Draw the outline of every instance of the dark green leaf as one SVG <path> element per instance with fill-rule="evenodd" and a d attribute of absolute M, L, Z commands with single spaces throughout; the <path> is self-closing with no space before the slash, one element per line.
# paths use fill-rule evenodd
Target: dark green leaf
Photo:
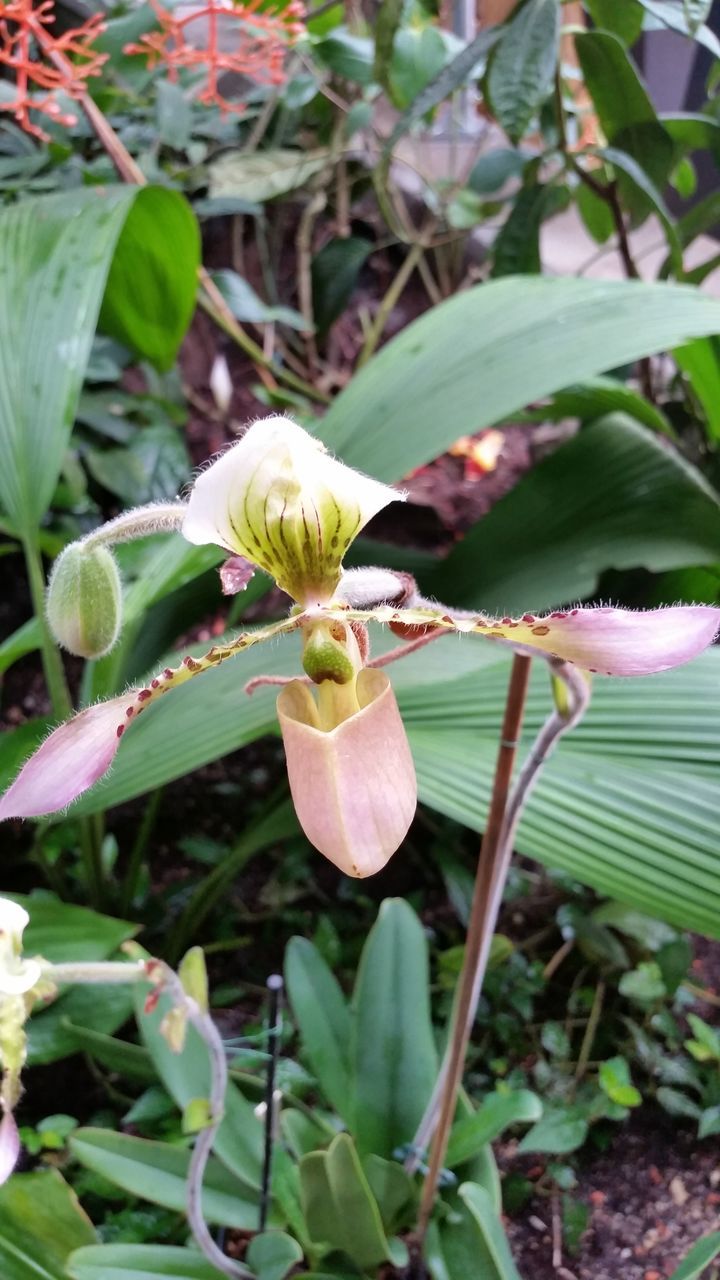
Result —
<path fill-rule="evenodd" d="M 14 1175 L 0 1189 L 0 1270 L 4 1280 L 66 1280 L 66 1262 L 72 1251 L 95 1241 L 96 1237 L 93 1226 L 81 1207 L 74 1192 L 55 1169 L 41 1172 Z"/>
<path fill-rule="evenodd" d="M 83 1164 L 132 1195 L 180 1212 L 184 1212 L 186 1199 L 186 1182 L 191 1152 L 178 1147 L 97 1128 L 84 1128 L 76 1131 L 69 1140 L 72 1153 Z M 251 1198 L 247 1186 L 236 1178 L 216 1160 L 211 1159 L 205 1174 L 203 1196 L 203 1212 L 209 1222 L 245 1230 L 257 1228 L 258 1197 Z"/>
<path fill-rule="evenodd" d="M 116 919 L 85 908 L 62 902 L 46 894 L 36 893 L 30 895 L 6 894 L 26 909 L 31 917 L 24 935 L 24 948 L 27 953 L 40 955 L 55 964 L 71 961 L 75 962 L 104 960 L 113 955 L 122 944 L 137 933 L 137 926 L 126 921 Z"/>
<path fill-rule="evenodd" d="M 537 1152 L 549 1154 L 567 1154 L 576 1150 L 584 1144 L 588 1130 L 588 1121 L 585 1111 L 577 1106 L 562 1106 L 555 1104 L 546 1104 L 541 1118 L 523 1138 L 518 1147 L 518 1153 Z"/>
<path fill-rule="evenodd" d="M 461 1208 L 440 1226 L 438 1248 L 430 1253 L 430 1267 L 434 1280 L 466 1280 L 470 1277 L 482 1276 L 483 1280 L 521 1280 L 514 1264 L 500 1218 L 487 1192 L 479 1185 L 467 1182 L 460 1187 Z"/>
<path fill-rule="evenodd" d="M 73 1280 L 151 1280 L 155 1277 L 160 1277 L 164 1280 L 221 1280 L 222 1273 L 212 1266 L 195 1250 L 173 1246 L 151 1245 L 121 1243 L 117 1244 L 91 1245 L 73 1252 L 67 1267 L 67 1275 Z"/>
<path fill-rule="evenodd" d="M 354 34 L 344 28 L 336 28 L 324 39 L 314 45 L 314 55 L 337 75 L 352 82 L 366 86 L 372 83 L 374 72 L 374 47 L 371 38 Z"/>
<path fill-rule="evenodd" d="M 427 1104 L 437 1073 L 437 1056 L 430 1019 L 427 944 L 419 919 L 403 899 L 386 899 L 364 947 L 353 1000 L 355 1014 L 354 1063 L 355 1132 L 361 1153 L 374 1153 L 386 1157 L 411 1140 Z"/>
<path fill-rule="evenodd" d="M 384 1233 L 378 1207 L 369 1186 L 350 1135 L 342 1133 L 335 1138 L 327 1152 L 316 1152 L 304 1157 L 300 1163 L 300 1182 L 303 1211 L 308 1231 L 313 1242 L 341 1250 L 365 1271 L 374 1270 L 389 1257 L 389 1245 Z"/>
<path fill-rule="evenodd" d="M 373 77 L 388 93 L 389 89 L 389 70 L 392 59 L 394 42 L 403 14 L 404 0 L 382 0 L 375 16 L 375 52 Z"/>
<path fill-rule="evenodd" d="M 607 30 L 619 37 L 625 45 L 632 46 L 641 34 L 643 22 L 643 10 L 639 0 L 624 0 L 619 4 L 614 0 L 585 0 L 586 7 L 591 15 L 595 27 Z"/>
<path fill-rule="evenodd" d="M 485 84 L 489 104 L 500 125 L 514 142 L 518 142 L 552 89 L 557 64 L 560 21 L 560 6 L 557 0 L 527 0 L 508 23 L 490 57 Z"/>
<path fill-rule="evenodd" d="M 448 1168 L 454 1168 L 475 1156 L 482 1147 L 500 1137 L 504 1130 L 517 1124 L 538 1121 L 542 1114 L 542 1104 L 537 1095 L 528 1090 L 501 1092 L 486 1095 L 478 1111 L 456 1122 L 452 1130 L 445 1163 Z"/>
<path fill-rule="evenodd" d="M 556 393 L 551 400 L 553 415 L 561 418 L 576 416 L 586 423 L 618 411 L 628 414 L 644 425 L 671 438 L 674 434 L 671 424 L 663 412 L 630 387 L 610 377 L 598 377 Z"/>
<path fill-rule="evenodd" d="M 529 154 L 512 148 L 496 148 L 482 155 L 474 165 L 467 179 L 467 184 L 472 190 L 481 195 L 490 195 L 500 191 L 510 179 L 521 178 L 526 164 L 530 158 Z"/>
<path fill-rule="evenodd" d="M 516 274 L 538 274 L 541 268 L 539 236 L 542 221 L 557 211 L 558 200 L 563 198 L 560 189 L 539 184 L 520 189 L 509 214 L 493 245 L 493 263 L 492 274 L 494 278 Z"/>
<path fill-rule="evenodd" d="M 99 323 L 104 331 L 163 371 L 171 368 L 194 311 L 197 288 L 197 269 L 200 263 L 200 237 L 196 220 L 188 204 L 179 193 L 165 188 L 146 187 L 139 190 L 129 210 L 109 272 Z"/>
<path fill-rule="evenodd" d="M 245 280 L 231 269 L 213 272 L 213 279 L 235 317 L 240 321 L 258 324 L 277 322 L 299 330 L 307 330 L 308 326 L 303 316 L 296 310 L 283 306 L 272 306 L 265 304 Z"/>
<path fill-rule="evenodd" d="M 400 30 L 395 38 L 393 56 L 389 72 L 393 103 L 400 109 L 407 109 L 437 76 L 448 62 L 449 52 L 443 33 L 433 26 L 420 29 L 407 27 Z"/>
<path fill-rule="evenodd" d="M 342 314 L 349 302 L 362 267 L 374 247 L 370 241 L 361 237 L 352 236 L 345 238 L 335 238 L 329 241 L 312 260 L 312 282 L 313 312 L 319 336 L 323 337 L 337 318 Z"/>
<path fill-rule="evenodd" d="M 454 549 L 426 584 L 432 591 L 445 593 L 453 602 L 509 612 L 555 606 L 593 593 L 601 570 L 642 566 L 655 570 L 718 561 L 720 550 L 720 502 L 701 475 L 645 428 L 620 414 L 593 423 L 531 471 Z"/>
<path fill-rule="evenodd" d="M 585 182 L 581 181 L 576 190 L 575 195 L 578 211 L 586 229 L 593 239 L 599 244 L 605 244 L 615 232 L 615 223 L 611 209 L 607 201 L 593 191 Z"/>
<path fill-rule="evenodd" d="M 720 1232 L 714 1232 L 698 1241 L 692 1248 L 678 1268 L 673 1273 L 669 1280 L 699 1280 L 705 1270 L 717 1257 L 720 1252 Z"/>
<path fill-rule="evenodd" d="M 348 1120 L 351 1113 L 350 1054 L 351 1020 L 345 1001 L 336 979 L 313 944 L 305 938 L 293 937 L 288 944 L 285 961 L 285 980 L 294 1016 L 300 1032 L 304 1053 L 327 1099 L 342 1118 Z"/>
<path fill-rule="evenodd" d="M 676 275 L 682 277 L 683 268 L 682 249 L 674 221 L 659 190 L 646 171 L 650 167 L 646 164 L 641 165 L 626 151 L 617 146 L 603 148 L 597 154 L 610 163 L 619 175 L 626 181 L 620 185 L 626 196 L 629 183 L 635 193 L 639 193 L 642 202 L 646 202 L 648 210 L 656 214 L 663 228 L 668 243 L 670 263 Z"/>
<path fill-rule="evenodd" d="M 700 1120 L 702 1114 L 700 1107 L 685 1094 L 676 1089 L 662 1086 L 657 1091 L 657 1101 L 670 1115 Z"/>
<path fill-rule="evenodd" d="M 386 164 L 396 144 L 415 123 L 466 83 L 471 75 L 485 58 L 496 43 L 500 34 L 499 28 L 491 27 L 483 30 L 453 59 L 439 73 L 426 87 L 400 117 L 384 144 L 384 151 Z"/>
<path fill-rule="evenodd" d="M 81 1026 L 112 1036 L 132 1016 L 133 1006 L 132 993 L 129 987 L 99 984 L 91 986 L 76 986 L 65 988 L 56 1000 L 34 1013 L 28 1025 L 28 1060 L 31 1065 L 47 1064 L 78 1052 L 78 1044 L 74 1027 Z"/>
<path fill-rule="evenodd" d="M 251 1240 L 247 1253 L 246 1261 L 257 1280 L 284 1280 L 290 1270 L 303 1259 L 303 1250 L 295 1239 L 283 1232 L 277 1230 L 264 1232 L 256 1236 Z"/>
<path fill-rule="evenodd" d="M 720 440 L 720 341 L 717 337 L 697 338 L 693 342 L 673 350 L 673 357 L 683 373 L 688 376 L 693 391 L 698 398 L 706 415 L 708 434 L 714 440 Z"/>

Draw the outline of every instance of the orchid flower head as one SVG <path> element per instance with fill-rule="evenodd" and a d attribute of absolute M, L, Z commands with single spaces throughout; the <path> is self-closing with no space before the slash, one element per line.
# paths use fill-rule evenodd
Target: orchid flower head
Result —
<path fill-rule="evenodd" d="M 43 815 L 63 809 L 106 774 L 129 729 L 163 696 L 259 643 L 293 632 L 301 633 L 304 678 L 289 684 L 278 699 L 277 712 L 285 746 L 291 791 L 300 822 L 312 844 L 349 875 L 364 876 L 380 869 L 405 837 L 416 806 L 416 783 L 411 753 L 390 683 L 369 656 L 369 624 L 385 625 L 411 641 L 448 632 L 490 639 L 520 651 L 612 676 L 650 675 L 691 660 L 713 642 L 720 624 L 720 609 L 707 605 L 685 605 L 642 612 L 592 606 L 498 618 L 456 610 L 421 599 L 412 576 L 382 568 L 343 570 L 342 559 L 349 545 L 372 515 L 403 494 L 346 466 L 327 453 L 321 443 L 287 418 L 274 416 L 257 422 L 197 477 L 187 501 L 141 509 L 120 516 L 85 539 L 85 549 L 164 529 L 180 532 L 190 543 L 220 545 L 231 555 L 220 582 L 227 593 L 243 589 L 254 565 L 266 570 L 297 603 L 286 619 L 214 644 L 210 650 L 162 670 L 139 687 L 85 709 L 50 734 L 0 798 L 0 819 Z M 62 598 L 66 631 L 72 631 L 69 598 Z"/>
<path fill-rule="evenodd" d="M 236 556 L 240 556 L 268 572 L 282 589 L 301 605 L 326 605 L 332 600 L 342 574 L 342 560 L 348 548 L 365 524 L 387 504 L 404 498 L 401 493 L 340 463 L 327 452 L 323 444 L 288 418 L 277 415 L 255 422 L 238 441 L 217 457 L 197 478 L 191 490 L 181 534 L 194 545 L 217 544 Z"/>

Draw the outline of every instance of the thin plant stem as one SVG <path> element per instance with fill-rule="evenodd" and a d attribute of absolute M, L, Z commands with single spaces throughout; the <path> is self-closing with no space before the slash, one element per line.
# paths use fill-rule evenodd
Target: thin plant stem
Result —
<path fill-rule="evenodd" d="M 45 580 L 39 550 L 31 538 L 23 539 L 23 549 L 33 609 L 41 632 L 41 649 L 43 669 L 54 716 L 61 720 L 72 714 L 73 706 L 64 671 L 61 656 L 52 636 L 45 614 Z"/>
<path fill-rule="evenodd" d="M 120 913 L 129 912 L 137 894 L 140 876 L 150 837 L 156 821 L 160 803 L 164 788 L 158 787 L 151 795 L 146 805 L 129 858 L 120 896 Z"/>
<path fill-rule="evenodd" d="M 561 698 L 556 688 L 556 707 L 541 729 L 520 771 L 508 799 L 489 897 L 489 906 L 484 936 L 477 952 L 471 999 L 467 1008 L 466 1034 L 469 1038 L 480 996 L 496 922 L 499 912 L 512 855 L 516 830 L 528 799 L 547 759 L 560 737 L 580 721 L 589 703 L 589 687 L 582 673 L 569 664 L 551 659 L 548 663 L 555 684 L 564 685 L 565 695 Z M 405 1164 L 409 1173 L 418 1168 L 421 1154 L 435 1131 L 441 1099 L 449 1071 L 453 1040 L 452 1034 L 434 1089 L 412 1145 L 412 1151 Z"/>
<path fill-rule="evenodd" d="M 595 1039 L 603 1007 L 606 987 L 604 981 L 599 980 L 596 986 L 595 994 L 585 1031 L 575 1071 L 575 1081 L 578 1085 L 583 1077 L 589 1064 L 593 1044 Z"/>
<path fill-rule="evenodd" d="M 389 316 L 425 251 L 423 244 L 416 241 L 410 249 L 384 296 L 374 317 L 358 359 L 357 367 L 361 368 L 372 356 L 382 336 Z"/>
<path fill-rule="evenodd" d="M 500 848 L 512 774 L 524 712 L 531 662 L 526 654 L 514 654 L 488 817 L 479 857 L 462 970 L 459 982 L 447 1068 L 442 1090 L 438 1120 L 433 1139 L 428 1170 L 422 1191 L 419 1219 L 419 1237 L 424 1239 L 435 1198 L 439 1176 L 444 1161 L 460 1088 L 471 1026 L 470 1014 L 472 1009 L 478 963 L 492 910 L 495 863 Z"/>
<path fill-rule="evenodd" d="M 272 1160 L 276 1123 L 276 1106 L 275 1095 L 282 1026 L 281 1019 L 281 1002 L 284 983 L 281 974 L 273 974 L 267 980 L 268 996 L 268 1057 L 265 1092 L 264 1141 L 264 1152 L 261 1187 L 259 1222 L 259 1231 L 263 1232 L 266 1228 L 271 1196 L 272 1172 Z"/>

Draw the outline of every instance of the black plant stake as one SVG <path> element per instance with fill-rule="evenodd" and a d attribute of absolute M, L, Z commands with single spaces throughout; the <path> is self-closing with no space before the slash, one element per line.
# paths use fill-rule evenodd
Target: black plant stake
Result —
<path fill-rule="evenodd" d="M 273 974 L 268 979 L 266 984 L 268 991 L 268 1010 L 267 1033 L 268 1059 L 265 1094 L 264 1139 L 264 1153 L 259 1220 L 259 1229 L 262 1233 L 266 1227 L 271 1192 L 273 1143 L 275 1134 L 275 1087 L 282 1028 L 282 1007 L 283 979 L 281 975 Z"/>

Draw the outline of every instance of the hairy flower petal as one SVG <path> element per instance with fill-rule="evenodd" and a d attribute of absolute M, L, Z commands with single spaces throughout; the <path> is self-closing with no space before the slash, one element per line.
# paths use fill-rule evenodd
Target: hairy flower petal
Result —
<path fill-rule="evenodd" d="M 347 549 L 366 522 L 387 504 L 404 496 L 393 489 L 347 467 L 328 454 L 321 443 L 289 419 L 277 415 L 255 422 L 240 440 L 216 459 L 194 482 L 182 531 L 187 540 L 198 545 L 217 544 L 247 559 L 270 574 L 285 591 L 303 604 L 324 604 L 331 600 L 341 576 L 341 561 Z"/>
<path fill-rule="evenodd" d="M 277 704 L 293 801 L 301 825 L 310 842 L 345 874 L 362 878 L 380 870 L 403 841 L 414 816 L 417 798 L 416 778 L 410 749 L 392 688 L 383 672 L 366 669 L 359 674 L 356 686 L 361 709 L 327 733 L 318 728 L 316 707 L 308 687 L 297 680 L 282 690 Z"/>
<path fill-rule="evenodd" d="M 298 619 L 290 618 L 255 631 L 242 633 L 230 642 L 215 645 L 201 657 L 186 657 L 177 668 L 167 668 L 151 680 L 148 685 L 86 709 L 54 730 L 25 764 L 12 784 L 0 799 L 0 819 L 33 817 L 48 814 L 64 808 L 98 781 L 109 769 L 126 729 L 161 696 L 263 640 L 297 628 Z"/>
<path fill-rule="evenodd" d="M 20 1153 L 20 1140 L 18 1130 L 12 1112 L 6 1111 L 0 1123 L 0 1185 L 7 1181 L 14 1169 Z"/>
<path fill-rule="evenodd" d="M 576 608 L 540 616 L 526 614 L 518 619 L 462 615 L 427 607 L 406 609 L 383 606 L 369 611 L 350 609 L 338 612 L 338 617 L 365 622 L 373 620 L 410 629 L 405 634 L 410 637 L 413 628 L 439 628 L 460 633 L 479 634 L 504 641 L 525 652 L 533 652 L 570 662 L 584 669 L 606 675 L 623 676 L 650 675 L 688 662 L 712 644 L 720 628 L 720 608 L 706 605 L 688 605 L 641 611 L 602 607 Z"/>

